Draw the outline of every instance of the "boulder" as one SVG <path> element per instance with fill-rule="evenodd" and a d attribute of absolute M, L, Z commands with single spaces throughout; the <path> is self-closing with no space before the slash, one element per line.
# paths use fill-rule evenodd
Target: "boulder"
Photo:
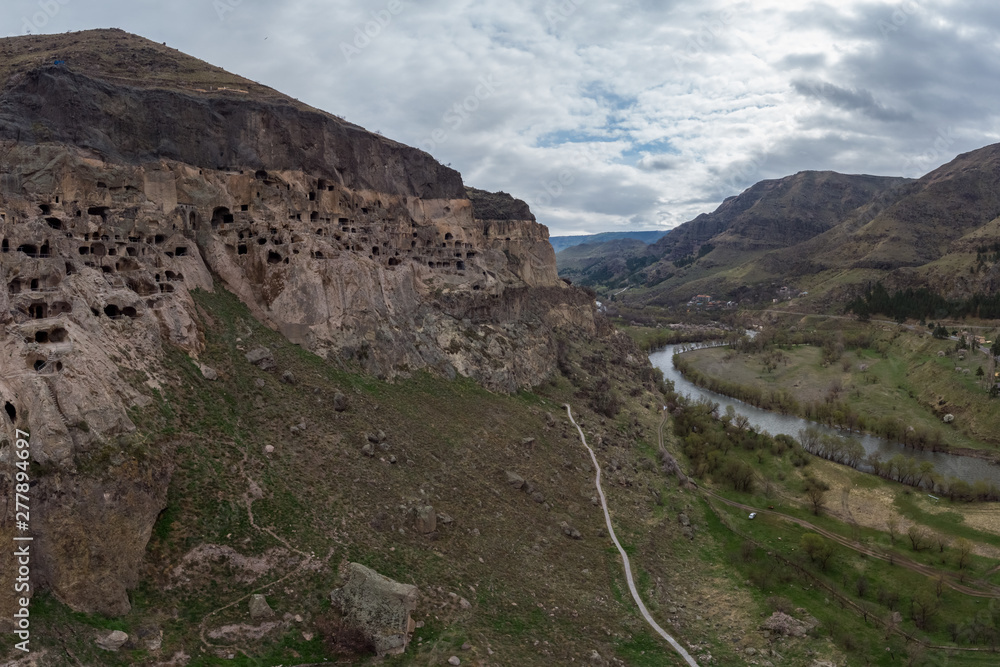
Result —
<path fill-rule="evenodd" d="M 347 400 L 346 396 L 339 391 L 335 393 L 333 400 L 333 407 L 336 412 L 342 412 L 346 411 L 347 407 Z"/>
<path fill-rule="evenodd" d="M 294 375 L 291 371 L 285 371 L 281 377 L 281 382 L 292 385 L 296 384 L 296 379 Z"/>
<path fill-rule="evenodd" d="M 96 645 L 100 648 L 107 651 L 117 651 L 128 641 L 129 637 L 124 631 L 116 630 L 99 637 L 95 640 Z"/>
<path fill-rule="evenodd" d="M 363 446 L 361 452 L 365 455 L 369 457 L 374 457 L 375 453 L 374 447 L 372 443 L 368 443 Z"/>
<path fill-rule="evenodd" d="M 505 471 L 506 479 L 508 484 L 515 489 L 521 489 L 525 484 L 524 478 L 517 474 L 511 471 Z"/>
<path fill-rule="evenodd" d="M 249 608 L 251 619 L 258 620 L 271 617 L 275 614 L 268 604 L 264 595 L 260 594 L 254 594 L 250 599 Z"/>
<path fill-rule="evenodd" d="M 412 585 L 402 584 L 388 578 L 365 566 L 357 563 L 348 563 L 345 568 L 345 585 L 331 593 L 331 601 L 343 614 L 347 624 L 360 632 L 372 645 L 379 656 L 403 654 L 409 642 L 410 634 L 416 626 L 409 615 L 415 609 L 418 598 L 418 589 Z"/>
<path fill-rule="evenodd" d="M 245 355 L 248 362 L 259 367 L 263 370 L 270 370 L 274 369 L 276 365 L 271 352 L 268 348 L 262 347 L 253 350 Z"/>
<path fill-rule="evenodd" d="M 578 540 L 582 539 L 582 535 L 578 530 L 564 521 L 560 523 L 560 527 L 565 535 L 573 539 Z"/>
<path fill-rule="evenodd" d="M 216 381 L 218 378 L 218 372 L 214 369 L 204 364 L 198 363 L 199 368 L 204 378 L 209 381 Z"/>
<path fill-rule="evenodd" d="M 949 424 L 953 423 L 955 420 L 955 416 L 952 414 L 946 414 L 943 419 L 944 423 Z"/>
<path fill-rule="evenodd" d="M 436 531 L 436 521 L 437 517 L 433 507 L 428 505 L 416 508 L 416 522 L 415 527 L 418 532 L 426 534 Z"/>

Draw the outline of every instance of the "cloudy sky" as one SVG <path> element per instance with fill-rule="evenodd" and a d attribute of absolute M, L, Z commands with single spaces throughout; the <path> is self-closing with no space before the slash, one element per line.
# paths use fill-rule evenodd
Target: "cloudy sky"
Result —
<path fill-rule="evenodd" d="M 5 0 L 0 29 L 2 35 L 118 27 L 167 44 L 403 142 L 423 148 L 462 173 L 467 185 L 509 192 L 527 201 L 553 234 L 669 228 L 705 212 L 755 182 L 810 169 L 916 177 L 965 152 L 1000 140 L 1000 4 L 992 0 L 904 0 L 900 2 L 754 0 L 748 3 L 711 0 L 295 0 Z"/>

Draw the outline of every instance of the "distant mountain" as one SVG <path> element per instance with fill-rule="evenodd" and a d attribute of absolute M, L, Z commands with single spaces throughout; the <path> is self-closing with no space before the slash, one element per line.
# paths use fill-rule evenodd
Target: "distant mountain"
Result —
<path fill-rule="evenodd" d="M 591 251 L 587 257 L 560 258 L 560 274 L 584 284 L 639 287 L 629 292 L 630 298 L 643 303 L 679 303 L 701 292 L 731 299 L 769 300 L 782 285 L 809 292 L 809 299 L 819 308 L 832 307 L 857 294 L 865 284 L 878 279 L 891 287 L 927 286 L 951 298 L 1000 290 L 1000 263 L 992 262 L 1000 248 L 1000 143 L 962 155 L 919 179 L 837 174 L 833 172 L 803 172 L 781 179 L 763 181 L 722 203 L 719 208 L 683 224 L 644 250 L 633 249 L 631 256 L 620 248 L 606 247 L 603 258 Z"/>
<path fill-rule="evenodd" d="M 550 241 L 556 253 L 571 247 L 582 244 L 593 244 L 620 239 L 635 239 L 647 244 L 654 243 L 668 233 L 668 230 L 652 231 L 608 232 L 591 235 L 563 236 L 550 237 Z"/>

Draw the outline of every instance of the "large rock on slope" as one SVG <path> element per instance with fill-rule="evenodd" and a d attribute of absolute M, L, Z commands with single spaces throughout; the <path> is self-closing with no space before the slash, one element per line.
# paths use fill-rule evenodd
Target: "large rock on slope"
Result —
<path fill-rule="evenodd" d="M 334 605 L 340 608 L 350 626 L 360 631 L 372 645 L 379 656 L 402 654 L 407 647 L 414 625 L 410 615 L 415 609 L 419 594 L 417 587 L 396 582 L 361 564 L 349 563 L 346 567 L 344 586 L 331 592 L 331 599 Z"/>

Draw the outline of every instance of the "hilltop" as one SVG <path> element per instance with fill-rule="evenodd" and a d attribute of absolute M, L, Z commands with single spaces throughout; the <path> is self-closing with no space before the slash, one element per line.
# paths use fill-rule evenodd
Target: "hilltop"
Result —
<path fill-rule="evenodd" d="M 790 286 L 808 292 L 815 307 L 826 310 L 853 298 L 870 282 L 881 281 L 891 287 L 927 286 L 953 299 L 996 290 L 997 270 L 980 262 L 980 251 L 996 243 L 1000 210 L 1000 144 L 965 154 L 919 179 L 836 174 L 832 172 L 804 172 L 781 179 L 763 181 L 722 203 L 719 208 L 683 224 L 641 253 L 643 265 L 623 272 L 619 248 L 608 248 L 603 261 L 591 263 L 590 273 L 604 280 L 584 280 L 585 284 L 603 283 L 611 287 L 635 286 L 629 297 L 637 303 L 672 304 L 686 301 L 696 294 L 712 294 L 724 299 L 769 301 L 779 287 Z"/>

